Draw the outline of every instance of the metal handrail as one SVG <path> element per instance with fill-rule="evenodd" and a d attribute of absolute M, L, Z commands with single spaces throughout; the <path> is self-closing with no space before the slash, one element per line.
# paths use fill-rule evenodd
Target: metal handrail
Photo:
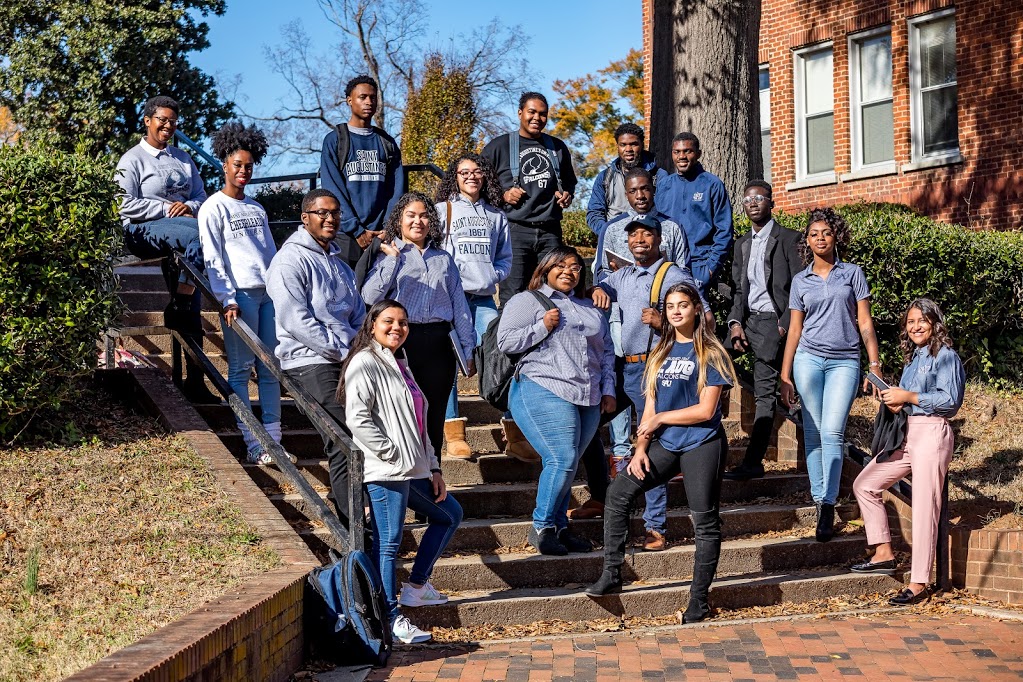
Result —
<path fill-rule="evenodd" d="M 223 173 L 223 167 L 220 161 L 204 150 L 201 146 L 179 130 L 175 130 L 174 136 L 177 141 L 181 142 L 208 163 L 215 167 L 219 172 Z"/>

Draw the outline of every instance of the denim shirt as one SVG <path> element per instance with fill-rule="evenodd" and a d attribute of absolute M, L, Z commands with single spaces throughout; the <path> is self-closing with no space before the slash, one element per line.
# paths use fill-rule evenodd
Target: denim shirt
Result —
<path fill-rule="evenodd" d="M 498 348 L 505 353 L 521 353 L 539 342 L 539 346 L 519 362 L 518 372 L 568 402 L 578 406 L 598 405 L 603 395 L 615 396 L 614 352 L 607 319 L 590 301 L 567 295 L 545 284 L 537 291 L 549 297 L 561 313 L 558 325 L 550 333 L 542 321 L 546 311 L 533 294 L 526 290 L 512 297 L 503 309 L 498 328 Z"/>
<path fill-rule="evenodd" d="M 908 416 L 933 415 L 948 418 L 954 417 L 961 407 L 964 399 L 965 383 L 965 373 L 961 360 L 955 351 L 943 344 L 935 357 L 930 355 L 928 347 L 918 348 L 914 353 L 910 362 L 904 369 L 899 386 L 904 389 L 918 394 L 919 406 L 906 403 L 904 410 Z"/>

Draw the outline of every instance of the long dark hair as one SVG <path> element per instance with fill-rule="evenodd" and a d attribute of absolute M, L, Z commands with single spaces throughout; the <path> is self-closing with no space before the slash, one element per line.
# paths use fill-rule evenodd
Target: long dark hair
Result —
<path fill-rule="evenodd" d="M 440 229 L 440 220 L 433 202 L 423 193 L 416 191 L 411 191 L 404 194 L 398 201 L 389 215 L 386 223 L 383 241 L 392 241 L 396 238 L 403 239 L 401 228 L 401 217 L 405 209 L 412 203 L 421 202 L 425 206 L 428 218 L 429 228 L 426 241 L 427 246 L 431 244 L 438 248 L 442 248 L 442 237 Z"/>
<path fill-rule="evenodd" d="M 500 208 L 503 203 L 503 196 L 500 185 L 493 167 L 488 160 L 476 153 L 469 151 L 461 154 L 451 161 L 437 189 L 435 196 L 435 203 L 447 201 L 454 195 L 459 193 L 457 181 L 457 172 L 459 164 L 466 160 L 476 163 L 483 173 L 483 182 L 480 192 L 480 197 L 493 207 Z"/>
<path fill-rule="evenodd" d="M 809 213 L 807 221 L 802 233 L 802 240 L 800 244 L 800 252 L 804 265 L 810 264 L 813 260 L 813 253 L 808 244 L 810 226 L 819 222 L 824 222 L 832 229 L 835 239 L 835 257 L 842 257 L 851 239 L 851 232 L 845 220 L 833 208 L 813 208 Z"/>
<path fill-rule="evenodd" d="M 953 343 L 945 324 L 943 312 L 935 302 L 927 298 L 917 298 L 910 304 L 900 318 L 900 346 L 904 356 L 904 361 L 908 363 L 917 348 L 916 344 L 909 338 L 906 328 L 909 311 L 916 308 L 930 324 L 932 329 L 932 333 L 928 346 L 928 352 L 932 357 L 936 357 L 942 346 L 952 347 Z"/>
<path fill-rule="evenodd" d="M 407 319 L 408 315 L 406 308 L 398 301 L 391 299 L 383 299 L 370 307 L 361 326 L 350 345 L 348 354 L 341 366 L 340 373 L 340 378 L 336 393 L 337 400 L 343 407 L 345 399 L 345 373 L 353 358 L 361 351 L 368 348 L 373 352 L 372 342 L 374 341 L 373 328 L 377 319 L 384 310 L 391 308 L 397 308 L 403 311 Z"/>
<path fill-rule="evenodd" d="M 584 297 L 585 291 L 585 262 L 576 249 L 570 246 L 559 245 L 543 255 L 528 284 L 528 290 L 536 290 L 546 284 L 548 275 L 553 268 L 569 258 L 575 258 L 582 269 L 579 274 L 579 282 L 573 290 L 573 294 L 580 298 Z"/>

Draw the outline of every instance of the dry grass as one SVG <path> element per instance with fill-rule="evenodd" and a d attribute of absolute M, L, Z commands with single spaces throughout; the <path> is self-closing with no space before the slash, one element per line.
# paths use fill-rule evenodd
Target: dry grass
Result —
<path fill-rule="evenodd" d="M 1023 528 L 1023 428 L 1023 396 L 998 391 L 972 382 L 967 387 L 963 408 L 952 422 L 956 435 L 956 452 L 950 468 L 950 499 L 952 503 L 952 515 L 972 527 L 990 526 L 995 521 L 1000 528 Z M 879 404 L 871 398 L 859 398 L 853 405 L 846 436 L 865 450 L 869 450 L 874 416 Z"/>
<path fill-rule="evenodd" d="M 165 436 L 154 421 L 132 414 L 102 394 L 90 393 L 72 413 L 74 427 L 64 427 L 65 435 L 80 442 L 72 446 L 46 445 L 0 450 L 2 477 L 0 488 L 0 680 L 58 680 L 129 644 L 225 592 L 244 577 L 267 571 L 280 560 L 241 519 L 201 460 L 182 439 Z M 32 557 L 38 555 L 38 579 L 34 589 L 30 578 Z"/>

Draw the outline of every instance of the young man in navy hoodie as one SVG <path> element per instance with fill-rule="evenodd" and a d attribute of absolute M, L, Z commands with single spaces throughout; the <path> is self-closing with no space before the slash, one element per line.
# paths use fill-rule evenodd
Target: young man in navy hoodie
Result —
<path fill-rule="evenodd" d="M 654 188 L 667 176 L 667 172 L 658 167 L 653 153 L 645 150 L 645 134 L 643 128 L 633 123 L 625 123 L 618 126 L 614 134 L 618 153 L 618 157 L 597 175 L 592 188 L 587 209 L 586 220 L 590 229 L 599 236 L 608 222 L 625 213 L 629 212 L 630 206 L 625 190 L 625 174 L 634 167 L 642 167 L 652 175 Z"/>
<path fill-rule="evenodd" d="M 692 132 L 681 132 L 673 138 L 672 157 L 676 172 L 671 174 L 656 186 L 655 203 L 659 210 L 681 226 L 687 235 L 692 261 L 692 273 L 700 285 L 702 294 L 706 295 L 707 288 L 717 275 L 732 246 L 733 240 L 733 226 L 732 207 L 724 184 L 718 177 L 705 170 L 699 160 L 702 155 L 699 139 Z"/>
<path fill-rule="evenodd" d="M 336 196 L 341 204 L 342 216 L 337 242 L 343 259 L 353 268 L 374 237 L 380 235 L 389 212 L 399 197 L 405 192 L 406 184 L 399 148 L 392 137 L 371 123 L 378 106 L 378 87 L 375 79 L 361 74 L 348 82 L 345 89 L 346 99 L 352 113 L 348 122 L 338 126 L 324 137 L 321 154 L 320 173 L 322 187 Z M 339 159 L 339 153 L 344 154 L 345 159 Z"/>

